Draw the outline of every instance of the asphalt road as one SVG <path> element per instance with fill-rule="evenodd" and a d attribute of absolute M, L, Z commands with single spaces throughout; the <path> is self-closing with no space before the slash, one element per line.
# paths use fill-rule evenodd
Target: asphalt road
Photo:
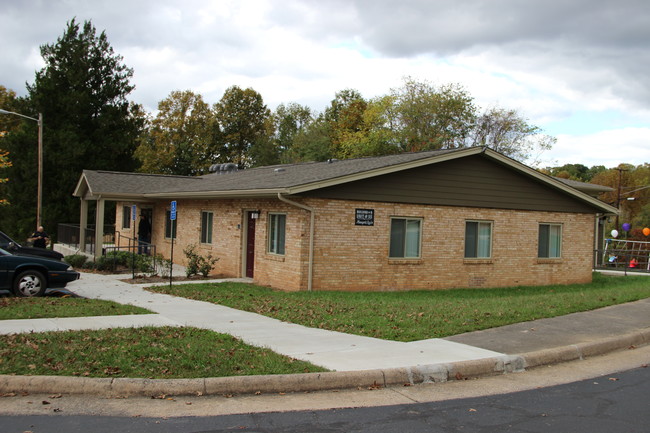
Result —
<path fill-rule="evenodd" d="M 280 412 L 262 412 L 215 416 L 173 416 L 171 409 L 168 416 L 146 417 L 142 416 L 64 415 L 69 409 L 59 403 L 58 396 L 24 396 L 32 406 L 45 407 L 50 411 L 48 415 L 24 414 L 11 414 L 1 408 L 14 396 L 0 400 L 0 413 L 8 413 L 0 417 L 0 429 L 3 433 L 84 432 L 173 432 L 204 433 L 237 431 L 246 432 L 329 432 L 419 432 L 498 432 L 647 433 L 650 429 L 650 368 L 645 364 L 639 364 L 639 360 L 648 360 L 648 351 L 644 348 L 594 360 L 581 361 L 536 372 L 463 382 L 435 385 L 427 391 L 443 394 L 429 402 L 318 410 L 300 410 Z M 570 383 L 547 387 L 533 387 L 524 391 L 501 394 L 493 394 L 500 388 L 499 381 L 514 383 L 530 382 L 530 378 L 538 376 L 537 383 L 543 383 L 563 374 L 573 374 L 598 364 L 624 363 L 623 358 L 640 367 Z M 461 387 L 486 388 L 482 397 L 445 399 L 445 387 L 457 388 Z M 191 406 L 193 400 L 180 398 L 159 402 L 163 409 L 165 404 Z M 212 405 L 227 404 L 226 399 L 206 400 Z M 293 406 L 292 401 L 273 396 L 274 400 Z M 304 394 L 303 399 L 318 399 L 318 395 Z M 427 392 L 426 387 L 418 389 L 419 393 Z M 366 395 L 372 395 L 371 391 L 365 390 Z"/>

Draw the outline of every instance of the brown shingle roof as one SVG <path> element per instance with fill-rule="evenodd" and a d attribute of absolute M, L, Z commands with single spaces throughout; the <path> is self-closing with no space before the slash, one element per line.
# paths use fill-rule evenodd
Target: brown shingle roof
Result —
<path fill-rule="evenodd" d="M 102 194 L 115 196 L 128 195 L 157 195 L 210 192 L 267 191 L 272 193 L 294 187 L 306 185 L 385 168 L 454 152 L 454 150 L 441 150 L 345 160 L 333 160 L 326 162 L 312 162 L 259 167 L 220 174 L 214 173 L 196 177 L 131 173 L 91 170 L 84 170 L 82 177 L 86 182 L 92 194 L 96 196 Z M 74 195 L 81 195 L 78 187 Z"/>

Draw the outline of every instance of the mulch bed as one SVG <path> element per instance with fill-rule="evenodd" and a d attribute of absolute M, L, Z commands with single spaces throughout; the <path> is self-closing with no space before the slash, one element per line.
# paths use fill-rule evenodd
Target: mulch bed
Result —
<path fill-rule="evenodd" d="M 163 283 L 171 281 L 169 277 L 152 276 L 139 275 L 134 278 L 129 278 L 119 280 L 131 284 Z M 196 275 L 191 277 L 181 276 L 172 276 L 172 282 L 194 281 L 193 282 L 205 280 L 205 281 L 215 279 L 224 278 L 226 277 L 220 274 L 218 275 L 211 275 L 207 277 L 203 277 L 202 275 Z"/>

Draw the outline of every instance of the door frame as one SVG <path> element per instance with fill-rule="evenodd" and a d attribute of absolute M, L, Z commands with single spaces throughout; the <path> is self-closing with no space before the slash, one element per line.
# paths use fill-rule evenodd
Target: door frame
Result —
<path fill-rule="evenodd" d="M 252 213 L 258 213 L 258 218 L 256 219 L 254 237 L 253 242 L 257 241 L 256 240 L 257 232 L 257 220 L 260 220 L 259 215 L 262 213 L 258 210 L 252 209 L 244 209 L 242 212 L 242 229 L 241 266 L 241 273 L 242 277 L 247 277 L 248 257 L 249 226 L 249 219 L 254 219 L 250 217 Z M 253 251 L 253 276 L 254 278 L 255 258 L 256 252 Z"/>

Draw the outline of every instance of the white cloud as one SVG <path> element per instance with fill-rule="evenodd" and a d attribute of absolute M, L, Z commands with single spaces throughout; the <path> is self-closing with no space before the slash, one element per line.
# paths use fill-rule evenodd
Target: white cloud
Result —
<path fill-rule="evenodd" d="M 647 149 L 650 120 L 650 53 L 650 7 L 646 0 L 547 0 L 539 2 L 512 0 L 332 0 L 321 2 L 306 0 L 187 0 L 181 3 L 173 0 L 116 0 L 109 2 L 78 0 L 26 0 L 19 2 L 0 1 L 0 39 L 4 42 L 0 65 L 0 84 L 25 95 L 24 82 L 33 82 L 35 71 L 43 66 L 38 46 L 55 43 L 73 16 L 80 22 L 91 19 L 98 31 L 105 30 L 112 47 L 134 71 L 132 99 L 152 111 L 173 90 L 192 90 L 202 94 L 207 103 L 216 103 L 228 86 L 254 87 L 272 109 L 280 103 L 297 102 L 322 112 L 337 91 L 352 87 L 368 98 L 388 93 L 391 88 L 400 86 L 405 75 L 437 84 L 458 83 L 466 87 L 482 108 L 495 105 L 517 109 L 524 117 L 558 137 L 555 155 L 611 162 L 611 146 L 597 144 L 614 138 L 638 149 Z M 650 160 L 644 151 L 627 152 L 628 162 L 639 163 Z"/>
<path fill-rule="evenodd" d="M 603 165 L 609 168 L 615 167 L 622 163 L 631 163 L 635 165 L 639 165 L 645 162 L 650 162 L 650 128 L 628 128 L 603 131 L 592 134 L 576 136 L 558 135 L 558 141 L 553 150 L 543 155 L 544 161 L 540 166 L 547 166 L 562 165 L 572 163 L 579 163 L 589 167 L 595 165 Z"/>

